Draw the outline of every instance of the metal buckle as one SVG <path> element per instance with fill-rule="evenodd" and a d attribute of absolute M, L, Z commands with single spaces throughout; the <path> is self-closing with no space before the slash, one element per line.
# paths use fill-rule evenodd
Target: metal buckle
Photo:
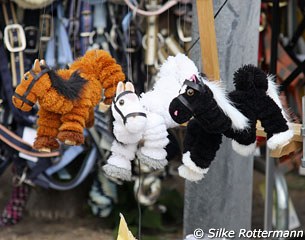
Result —
<path fill-rule="evenodd" d="M 50 40 L 52 36 L 53 28 L 53 24 L 51 15 L 47 14 L 42 14 L 40 17 L 40 27 L 39 27 L 41 35 L 40 37 L 40 41 L 46 42 Z"/>
<path fill-rule="evenodd" d="M 24 183 L 29 185 L 33 187 L 35 187 L 35 184 L 29 179 L 27 179 L 27 173 L 28 167 L 25 167 L 23 171 L 21 176 L 15 175 L 13 178 L 13 182 L 14 186 L 19 187 L 17 186 L 21 186 Z"/>
<path fill-rule="evenodd" d="M 25 36 L 26 34 L 27 48 L 25 49 L 25 53 L 37 53 L 39 48 L 39 43 L 38 45 L 39 39 L 39 29 L 37 27 L 33 26 L 28 26 L 24 28 Z"/>
<path fill-rule="evenodd" d="M 11 52 L 19 52 L 23 51 L 26 47 L 26 41 L 25 34 L 24 30 L 20 24 L 9 24 L 8 26 L 7 24 L 4 30 L 4 42 L 6 46 L 7 49 Z M 16 47 L 11 45 L 10 39 L 10 35 L 13 37 L 13 43 L 17 43 L 20 44 Z M 14 38 L 11 34 L 13 34 L 13 31 L 16 31 L 17 35 L 17 39 Z"/>

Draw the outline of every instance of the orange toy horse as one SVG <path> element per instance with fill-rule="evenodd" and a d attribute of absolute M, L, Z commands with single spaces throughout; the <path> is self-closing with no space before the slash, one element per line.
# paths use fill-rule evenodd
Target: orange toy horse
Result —
<path fill-rule="evenodd" d="M 118 82 L 124 80 L 125 76 L 120 65 L 105 51 L 101 50 L 92 50 L 86 52 L 86 54 L 72 63 L 69 69 L 61 69 L 56 71 L 49 69 L 43 60 L 39 62 L 36 58 L 33 68 L 29 72 L 25 73 L 24 77 L 16 89 L 13 98 L 13 102 L 15 106 L 23 111 L 30 111 L 35 103 L 38 101 L 40 107 L 38 112 L 39 118 L 37 122 L 38 126 L 37 137 L 34 143 L 34 148 L 40 151 L 50 151 L 60 148 L 57 139 L 69 145 L 76 145 L 84 143 L 83 128 L 93 127 L 94 119 L 94 113 L 93 108 L 100 102 L 103 89 L 104 101 L 106 104 L 110 104 L 115 93 Z"/>

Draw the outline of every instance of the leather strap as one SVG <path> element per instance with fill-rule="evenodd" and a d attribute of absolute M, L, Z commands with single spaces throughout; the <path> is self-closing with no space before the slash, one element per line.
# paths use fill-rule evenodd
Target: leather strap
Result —
<path fill-rule="evenodd" d="M 116 104 L 119 100 L 122 97 L 128 94 L 134 94 L 134 92 L 130 91 L 125 91 L 121 93 L 115 98 L 114 102 L 113 100 L 114 107 L 117 112 L 121 117 L 123 120 L 124 124 L 126 124 L 128 118 L 131 117 L 138 116 L 142 116 L 146 118 L 147 117 L 145 113 L 141 112 L 134 112 L 130 113 L 125 116 L 124 115 L 121 111 L 117 106 Z"/>
<path fill-rule="evenodd" d="M 33 149 L 31 145 L 23 140 L 23 139 L 11 131 L 1 124 L 0 125 L 0 140 L 7 144 L 9 146 L 17 151 L 33 157 L 45 158 L 48 157 L 55 157 L 60 155 L 60 153 L 59 152 L 43 153 L 37 151 Z"/>
<path fill-rule="evenodd" d="M 82 1 L 81 5 L 80 22 L 80 45 L 81 55 L 84 55 L 88 48 L 90 44 L 90 39 L 92 31 L 93 22 L 92 13 L 92 8 L 88 1 Z"/>
<path fill-rule="evenodd" d="M 32 81 L 28 86 L 26 90 L 22 96 L 15 92 L 14 91 L 14 96 L 19 99 L 25 103 L 26 103 L 31 106 L 34 106 L 35 103 L 27 99 L 27 97 L 36 83 L 42 76 L 50 71 L 50 69 L 48 68 L 44 68 L 40 73 L 36 74 L 35 74 L 33 70 L 30 70 L 30 72 L 34 79 Z"/>
<path fill-rule="evenodd" d="M 69 36 L 68 36 L 65 24 L 67 22 L 65 18 L 64 19 L 62 1 L 58 2 L 58 3 L 56 11 L 57 11 L 57 17 L 55 20 L 55 33 L 52 37 L 48 42 L 48 43 L 46 51 L 46 61 L 50 67 L 56 67 L 65 68 L 67 64 L 72 63 L 73 61 L 73 57 L 70 44 L 69 41 Z"/>
<path fill-rule="evenodd" d="M 16 87 L 20 82 L 24 74 L 24 56 L 23 51 L 19 51 L 15 52 L 10 51 L 12 82 L 13 87 Z M 11 24 L 17 24 L 17 19 L 14 5 L 10 0 L 2 3 L 2 12 L 3 14 L 6 27 L 11 26 L 13 25 Z M 9 44 L 14 47 L 20 46 L 22 41 L 19 37 L 21 33 L 16 28 L 12 28 L 8 33 Z"/>
<path fill-rule="evenodd" d="M 1 85 L 3 89 L 3 96 L 2 94 L 5 109 L 2 123 L 6 125 L 10 124 L 9 120 L 10 116 L 9 118 L 10 113 L 12 113 L 16 122 L 22 125 L 31 126 L 36 120 L 36 118 L 31 116 L 31 113 L 26 113 L 21 111 L 13 106 L 12 99 L 14 92 L 12 85 L 12 77 L 8 67 L 9 65 L 8 59 L 7 59 L 5 50 L 2 44 L 2 41 L 0 41 L 0 73 Z"/>

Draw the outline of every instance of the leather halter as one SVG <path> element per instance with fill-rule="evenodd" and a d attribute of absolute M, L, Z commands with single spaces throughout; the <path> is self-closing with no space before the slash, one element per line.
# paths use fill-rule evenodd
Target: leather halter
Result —
<path fill-rule="evenodd" d="M 42 76 L 50 71 L 50 69 L 48 68 L 46 68 L 41 71 L 41 72 L 36 75 L 33 70 L 30 70 L 31 75 L 34 77 L 34 78 L 27 88 L 23 95 L 22 96 L 15 92 L 13 95 L 17 98 L 19 99 L 25 103 L 32 107 L 36 104 L 27 99 L 27 97 L 31 91 L 35 84 Z"/>
<path fill-rule="evenodd" d="M 204 93 L 205 91 L 205 90 L 201 84 L 199 83 L 194 83 L 194 82 L 189 80 L 185 80 L 183 84 L 183 86 L 185 85 L 190 87 L 195 90 L 201 93 Z M 181 93 L 177 98 L 182 104 L 186 107 L 194 114 L 194 109 L 193 107 L 188 101 Z"/>
<path fill-rule="evenodd" d="M 124 125 L 126 124 L 127 120 L 129 117 L 142 116 L 146 118 L 147 117 L 145 113 L 141 112 L 134 112 L 130 113 L 125 116 L 124 115 L 121 111 L 117 106 L 116 104 L 120 98 L 124 96 L 125 95 L 130 94 L 134 94 L 134 92 L 130 91 L 125 91 L 121 93 L 114 99 L 116 100 L 113 100 L 114 107 L 117 112 L 121 117 L 123 119 Z"/>

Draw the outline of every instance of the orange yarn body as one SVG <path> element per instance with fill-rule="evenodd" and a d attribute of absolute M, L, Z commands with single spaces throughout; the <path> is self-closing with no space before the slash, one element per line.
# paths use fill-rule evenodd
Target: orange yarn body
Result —
<path fill-rule="evenodd" d="M 94 107 L 100 102 L 103 89 L 104 101 L 106 104 L 110 104 L 115 93 L 118 82 L 124 80 L 125 76 L 120 65 L 105 51 L 101 50 L 90 50 L 82 57 L 76 60 L 71 65 L 69 69 L 61 69 L 55 72 L 63 79 L 68 80 L 74 72 L 78 72 L 79 76 L 86 80 L 80 91 L 77 99 L 72 100 L 62 95 L 54 88 L 48 74 L 43 74 L 34 85 L 26 99 L 34 103 L 38 100 L 40 107 L 38 114 L 39 118 L 37 122 L 38 126 L 37 138 L 34 144 L 34 148 L 40 150 L 56 150 L 59 146 L 56 138 L 67 144 L 74 145 L 82 144 L 84 142 L 83 131 L 85 127 L 92 127 L 94 122 Z M 27 89 L 34 77 L 29 72 L 24 75 L 28 80 L 23 79 L 19 86 L 17 87 L 15 92 L 21 96 L 25 93 Z M 16 107 L 24 111 L 29 111 L 32 107 L 25 102 L 13 96 L 13 102 Z M 42 70 L 37 59 L 32 70 L 37 76 Z"/>

